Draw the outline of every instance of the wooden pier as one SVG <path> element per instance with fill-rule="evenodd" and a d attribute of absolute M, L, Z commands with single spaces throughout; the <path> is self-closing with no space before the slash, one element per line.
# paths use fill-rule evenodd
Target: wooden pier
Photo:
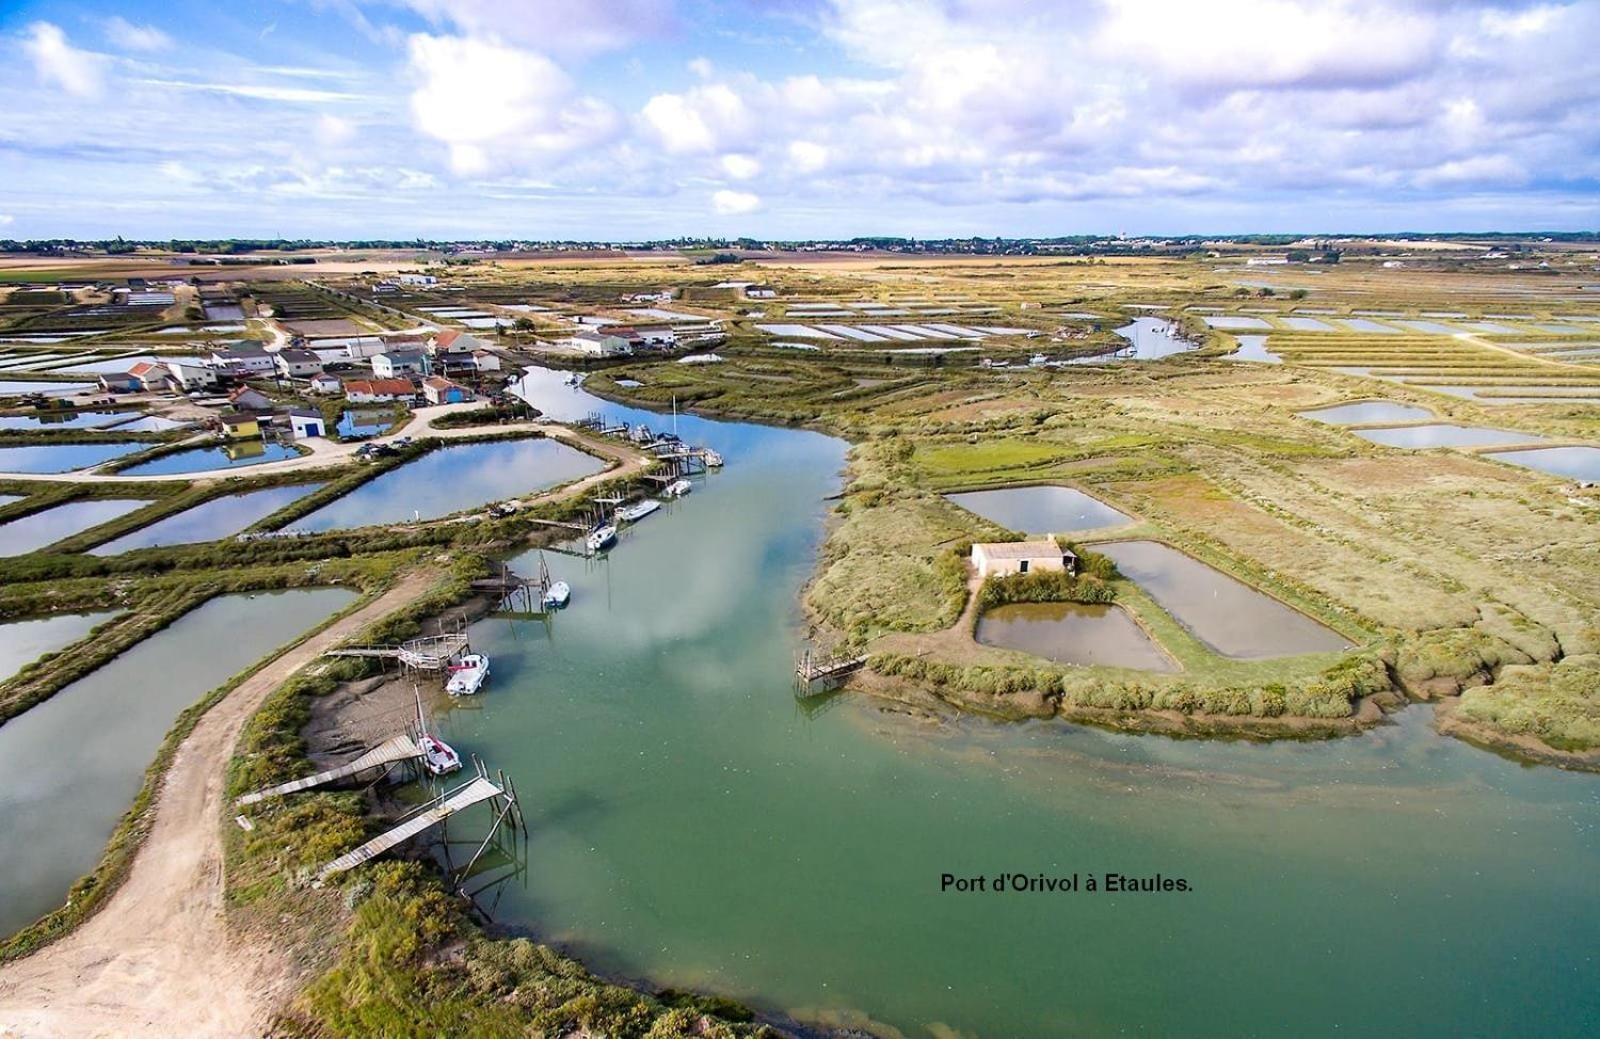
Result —
<path fill-rule="evenodd" d="M 466 878 L 501 826 L 509 823 L 526 831 L 513 786 L 501 772 L 497 780 L 491 780 L 485 767 L 474 758 L 477 775 L 464 784 L 446 792 L 407 813 L 397 824 L 354 849 L 325 864 L 317 873 L 316 881 L 319 885 L 329 878 L 359 866 L 435 826 L 444 824 L 451 816 L 480 803 L 491 802 L 497 810 L 496 819 L 484 841 L 458 876 Z"/>
<path fill-rule="evenodd" d="M 423 752 L 410 734 L 396 736 L 373 748 L 345 764 L 275 786 L 245 794 L 236 799 L 236 804 L 243 806 L 337 782 L 376 768 L 385 768 L 400 762 L 420 759 Z"/>
<path fill-rule="evenodd" d="M 815 656 L 808 647 L 797 663 L 795 671 L 795 690 L 797 695 L 803 697 L 818 695 L 834 688 L 852 673 L 864 666 L 868 658 L 866 654 L 852 656 L 835 654 L 824 656 Z"/>
<path fill-rule="evenodd" d="M 405 669 L 436 672 L 445 670 L 451 660 L 469 649 L 469 638 L 463 630 L 446 634 L 417 638 L 401 644 L 366 647 L 350 647 L 326 651 L 323 656 L 396 659 Z"/>

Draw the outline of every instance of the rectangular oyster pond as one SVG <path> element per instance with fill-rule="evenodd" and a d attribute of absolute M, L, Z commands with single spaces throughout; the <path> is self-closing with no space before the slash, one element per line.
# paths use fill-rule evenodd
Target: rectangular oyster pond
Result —
<path fill-rule="evenodd" d="M 1320 623 L 1240 581 L 1168 545 L 1151 541 L 1128 541 L 1093 546 L 1096 551 L 1110 557 L 1124 576 L 1134 581 L 1180 623 L 1215 652 L 1236 659 L 1263 659 L 1350 648 L 1350 642 Z"/>
<path fill-rule="evenodd" d="M 53 474 L 90 468 L 119 457 L 149 449 L 150 443 L 99 443 L 53 444 L 0 447 L 0 473 L 33 474 Z"/>
<path fill-rule="evenodd" d="M 1443 447 L 1461 447 L 1534 443 L 1545 441 L 1544 437 L 1485 427 L 1474 427 L 1445 423 L 1355 430 L 1355 435 L 1386 446 L 1415 449 Z"/>
<path fill-rule="evenodd" d="M 1113 604 L 1060 603 L 1022 603 L 1005 605 L 984 612 L 978 623 L 974 637 L 985 645 L 1014 650 L 1068 664 L 1090 666 L 1106 666 L 1158 672 L 1176 672 L 1177 666 L 1161 651 L 1146 632 L 1124 609 Z"/>
<path fill-rule="evenodd" d="M 46 654 L 55 652 L 87 635 L 95 627 L 117 615 L 115 611 L 64 613 L 0 623 L 0 683 L 8 680 L 29 664 Z"/>
<path fill-rule="evenodd" d="M 373 524 L 432 519 L 492 502 L 536 492 L 599 472 L 605 467 L 600 460 L 553 439 L 535 438 L 452 445 L 438 448 L 398 468 L 389 471 L 292 524 L 293 529 L 318 532 Z"/>
<path fill-rule="evenodd" d="M 1541 471 L 1553 475 L 1589 481 L 1600 481 L 1600 448 L 1583 446 L 1572 446 L 1486 453 L 1488 457 Z"/>
<path fill-rule="evenodd" d="M 116 499 L 95 499 L 67 503 L 27 515 L 0 525 L 0 557 L 23 555 L 70 537 L 150 504 L 150 500 Z"/>
<path fill-rule="evenodd" d="M 299 499 L 319 489 L 320 483 L 269 488 L 216 498 L 153 523 L 88 551 L 95 555 L 112 555 L 135 549 L 210 541 L 236 534 Z"/>
<path fill-rule="evenodd" d="M 298 457 L 300 453 L 292 445 L 252 439 L 205 446 L 185 448 L 130 467 L 121 471 L 121 475 L 176 475 L 243 467 Z"/>
<path fill-rule="evenodd" d="M 73 883 L 96 864 L 113 829 L 139 789 L 145 771 L 175 719 L 187 707 L 275 647 L 285 644 L 354 600 L 355 593 L 344 589 L 312 589 L 215 598 L 0 727 L 0 760 L 7 762 L 7 779 L 0 787 L 0 880 L 0 935 L 10 934 L 58 905 Z"/>
<path fill-rule="evenodd" d="M 1069 533 L 1121 525 L 1132 521 L 1126 515 L 1082 491 L 1063 486 L 1041 485 L 946 494 L 945 498 L 955 504 L 1012 531 L 1029 534 Z"/>
<path fill-rule="evenodd" d="M 1434 417 L 1431 411 L 1421 407 L 1386 401 L 1366 401 L 1300 412 L 1299 416 L 1321 422 L 1339 425 L 1358 425 L 1418 421 Z"/>

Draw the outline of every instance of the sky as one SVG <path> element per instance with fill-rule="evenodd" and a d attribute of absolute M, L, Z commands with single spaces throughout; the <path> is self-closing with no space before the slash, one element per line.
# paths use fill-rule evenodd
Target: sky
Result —
<path fill-rule="evenodd" d="M 0 0 L 0 237 L 520 238 L 622 241 L 680 236 L 825 237 L 1600 229 L 1600 1 L 1486 2 L 1431 0 L 320 0 L 168 0 L 164 4 Z"/>

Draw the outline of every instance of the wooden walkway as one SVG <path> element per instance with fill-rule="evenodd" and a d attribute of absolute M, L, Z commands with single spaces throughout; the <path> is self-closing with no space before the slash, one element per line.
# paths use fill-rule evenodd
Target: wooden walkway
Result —
<path fill-rule="evenodd" d="M 335 657 L 355 657 L 396 659 L 405 667 L 426 671 L 442 671 L 450 660 L 468 648 L 468 636 L 462 632 L 436 636 L 429 636 L 412 640 L 398 646 L 350 647 L 327 651 L 324 655 Z"/>
<path fill-rule="evenodd" d="M 797 664 L 795 672 L 795 686 L 797 694 L 803 697 L 829 690 L 833 685 L 864 666 L 868 659 L 867 655 L 816 657 L 808 650 Z"/>
<path fill-rule="evenodd" d="M 322 867 L 316 878 L 318 882 L 361 865 L 445 820 L 452 815 L 481 802 L 506 796 L 506 790 L 481 774 L 462 786 L 438 799 L 413 816 Z"/>
<path fill-rule="evenodd" d="M 283 796 L 350 778 L 366 770 L 402 761 L 420 758 L 423 752 L 409 735 L 399 735 L 388 740 L 346 764 L 276 786 L 244 794 L 235 801 L 239 805 L 254 804 L 270 798 Z"/>

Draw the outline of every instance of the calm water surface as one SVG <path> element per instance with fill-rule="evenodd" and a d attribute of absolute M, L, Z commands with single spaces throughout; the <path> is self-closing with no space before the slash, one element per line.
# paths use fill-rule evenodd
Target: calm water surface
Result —
<path fill-rule="evenodd" d="M 113 555 L 136 549 L 208 541 L 234 535 L 321 487 L 320 483 L 270 488 L 217 498 L 163 519 L 110 542 L 90 549 L 92 555 Z"/>
<path fill-rule="evenodd" d="M 526 880 L 503 886 L 498 918 L 564 944 L 601 969 L 664 984 L 699 986 L 813 1020 L 886 1022 L 910 1036 L 1323 1035 L 1592 1035 L 1600 1025 L 1594 934 L 1600 933 L 1600 777 L 1521 767 L 1433 733 L 1424 707 L 1360 738 L 1317 743 L 1221 743 L 1120 735 L 1056 724 L 1001 725 L 973 719 L 936 727 L 879 714 L 848 694 L 804 711 L 792 699 L 789 676 L 805 625 L 796 604 L 822 538 L 823 496 L 836 488 L 845 445 L 805 432 L 681 419 L 682 433 L 728 454 L 728 468 L 629 533 L 604 564 L 547 554 L 557 577 L 573 583 L 573 603 L 550 628 L 486 620 L 472 636 L 495 660 L 490 692 L 442 719 L 449 739 L 513 774 L 530 810 Z M 1181 874 L 1196 888 L 1187 895 L 941 895 L 939 875 L 1001 872 Z M 538 374 L 523 389 L 551 414 L 580 418 L 601 405 Z M 662 427 L 664 418 L 607 406 L 607 412 Z"/>
<path fill-rule="evenodd" d="M 0 447 L 0 473 L 39 474 L 51 474 L 89 468 L 121 456 L 148 449 L 151 445 L 143 443 L 92 443 L 88 444 L 53 444 L 10 447 Z"/>
<path fill-rule="evenodd" d="M 378 477 L 293 524 L 295 529 L 322 531 L 373 524 L 436 518 L 486 503 L 532 493 L 601 471 L 603 462 L 555 440 L 538 438 L 445 446 Z"/>
<path fill-rule="evenodd" d="M 0 556 L 16 556 L 32 552 L 150 504 L 149 500 L 102 499 L 71 502 L 41 511 L 0 525 Z"/>
<path fill-rule="evenodd" d="M 9 934 L 59 905 L 70 886 L 96 864 L 116 823 L 133 798 L 163 738 L 181 711 L 272 649 L 286 643 L 353 601 L 354 593 L 343 589 L 313 589 L 214 599 L 0 727 L 0 761 L 6 762 L 6 779 L 0 789 L 0 895 L 0 934 Z"/>
<path fill-rule="evenodd" d="M 122 471 L 122 475 L 170 475 L 238 468 L 300 456 L 292 445 L 252 439 L 180 450 L 131 467 Z"/>
<path fill-rule="evenodd" d="M 950 494 L 944 496 L 951 502 L 1010 530 L 1030 534 L 1069 533 L 1120 525 L 1130 522 L 1130 517 L 1078 489 L 1056 486 L 1032 486 Z"/>
<path fill-rule="evenodd" d="M 50 430 L 59 429 L 63 430 L 101 427 L 135 419 L 139 413 L 126 411 L 87 411 L 59 413 L 45 411 L 31 414 L 0 416 L 0 429 Z"/>
<path fill-rule="evenodd" d="M 1210 327 L 1219 329 L 1238 330 L 1259 330 L 1271 328 L 1270 322 L 1258 317 L 1235 315 L 1207 315 L 1201 319 Z"/>
<path fill-rule="evenodd" d="M 1239 346 L 1235 352 L 1227 357 L 1232 360 L 1277 364 L 1282 362 L 1282 356 L 1266 349 L 1267 337 L 1262 335 L 1242 335 L 1237 338 Z"/>
<path fill-rule="evenodd" d="M 976 627 L 976 640 L 988 645 L 1010 649 L 1069 664 L 1108 666 L 1169 673 L 1178 669 L 1145 632 L 1120 606 L 1107 604 L 1053 603 L 1018 603 L 985 611 Z"/>
<path fill-rule="evenodd" d="M 1600 481 L 1600 448 L 1576 446 L 1489 453 L 1489 457 L 1536 469 L 1554 475 L 1592 481 Z"/>
<path fill-rule="evenodd" d="M 1365 439 L 1388 446 L 1407 448 L 1421 448 L 1536 443 L 1546 439 L 1540 436 L 1484 427 L 1463 426 L 1447 423 L 1436 423 L 1416 426 L 1355 430 L 1355 434 Z"/>
<path fill-rule="evenodd" d="M 1357 425 L 1387 422 L 1402 422 L 1417 421 L 1434 417 L 1430 411 L 1421 407 L 1391 402 L 1369 401 L 1318 409 L 1299 413 L 1303 417 L 1330 424 L 1345 425 Z"/>
<path fill-rule="evenodd" d="M 45 654 L 55 652 L 87 635 L 94 627 L 116 616 L 115 611 L 58 614 L 0 624 L 0 682 L 9 679 L 24 667 Z"/>

